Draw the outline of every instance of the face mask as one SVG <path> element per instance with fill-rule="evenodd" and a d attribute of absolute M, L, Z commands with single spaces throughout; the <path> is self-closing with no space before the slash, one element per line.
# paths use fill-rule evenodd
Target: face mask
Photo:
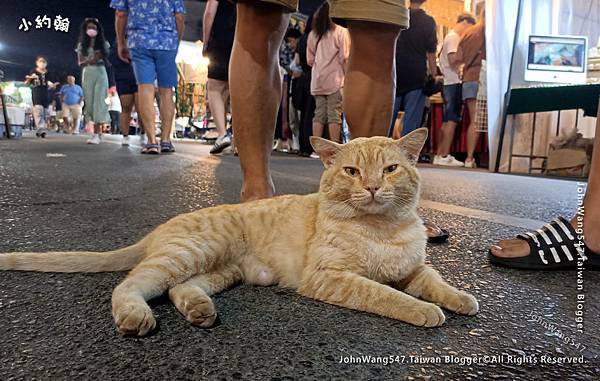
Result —
<path fill-rule="evenodd" d="M 97 30 L 93 29 L 87 29 L 86 34 L 90 37 L 96 37 L 98 34 Z"/>

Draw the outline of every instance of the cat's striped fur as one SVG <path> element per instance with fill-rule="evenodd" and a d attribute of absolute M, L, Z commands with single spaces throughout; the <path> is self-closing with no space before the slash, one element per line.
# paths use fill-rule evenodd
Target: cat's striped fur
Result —
<path fill-rule="evenodd" d="M 416 210 L 419 194 L 420 177 L 414 165 L 427 136 L 427 129 L 420 129 L 397 141 L 381 137 L 356 139 L 343 146 L 317 137 L 311 140 L 326 166 L 318 193 L 304 196 L 288 195 L 236 205 L 223 205 L 178 216 L 157 228 L 137 244 L 123 249 L 104 253 L 81 252 L 25 253 L 0 254 L 0 270 L 69 272 L 132 271 L 114 291 L 112 301 L 114 319 L 121 333 L 142 336 L 151 331 L 157 324 L 146 301 L 168 291 L 170 298 L 185 318 L 197 326 L 208 327 L 215 323 L 216 311 L 210 296 L 241 282 L 263 286 L 274 285 L 296 289 L 302 295 L 337 305 L 377 314 L 421 326 L 440 326 L 446 318 L 438 305 L 455 312 L 472 315 L 479 310 L 474 297 L 445 283 L 437 273 L 425 264 L 426 233 Z"/>

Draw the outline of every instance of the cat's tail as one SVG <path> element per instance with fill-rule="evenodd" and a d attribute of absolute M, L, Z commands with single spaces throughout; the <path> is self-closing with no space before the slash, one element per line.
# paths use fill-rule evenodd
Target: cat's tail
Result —
<path fill-rule="evenodd" d="M 143 240 L 135 244 L 121 249 L 105 252 L 88 252 L 84 251 L 76 252 L 47 252 L 43 253 L 25 252 L 20 252 L 4 253 L 0 254 L 0 270 L 34 271 L 43 272 L 100 272 L 123 271 L 131 269 L 142 260 L 146 253 L 144 241 Z"/>

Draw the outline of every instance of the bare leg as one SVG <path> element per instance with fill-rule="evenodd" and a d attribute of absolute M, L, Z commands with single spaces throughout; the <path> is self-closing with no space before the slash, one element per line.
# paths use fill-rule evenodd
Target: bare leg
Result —
<path fill-rule="evenodd" d="M 219 136 L 224 136 L 226 133 L 226 106 L 229 97 L 228 82 L 212 79 L 208 79 L 208 97 L 210 100 L 209 108 L 214 119 Z"/>
<path fill-rule="evenodd" d="M 479 132 L 475 130 L 476 126 L 475 124 L 476 114 L 476 99 L 470 99 L 466 101 L 469 113 L 470 123 L 468 128 L 467 147 L 467 157 L 466 161 L 469 162 L 474 160 L 474 153 L 477 143 L 479 136 Z"/>
<path fill-rule="evenodd" d="M 329 130 L 329 134 L 330 140 L 334 141 L 335 142 L 341 142 L 341 133 L 342 129 L 341 124 L 332 123 L 328 125 Z"/>
<path fill-rule="evenodd" d="M 586 195 L 584 202 L 585 210 L 583 225 L 584 235 L 584 240 L 589 249 L 596 253 L 600 253 L 600 106 L 596 126 L 593 154 Z M 501 240 L 497 245 L 492 246 L 491 250 L 493 255 L 507 258 L 528 256 L 530 253 L 529 245 L 524 241 L 519 239 Z M 575 216 L 571 221 L 572 225 L 577 229 L 577 219 Z"/>
<path fill-rule="evenodd" d="M 344 110 L 348 121 L 351 137 L 387 136 L 387 131 L 391 123 L 395 92 L 395 53 L 396 41 L 400 31 L 400 27 L 389 24 L 350 20 L 348 23 L 351 40 L 351 46 L 348 67 L 345 82 L 344 101 Z"/>
<path fill-rule="evenodd" d="M 281 79 L 279 71 L 279 49 L 290 18 L 289 12 L 281 6 L 260 2 L 237 2 L 237 20 L 235 37 L 230 64 L 230 87 L 233 118 L 235 122 L 235 138 L 243 175 L 243 183 L 241 193 L 241 201 L 247 201 L 270 197 L 275 193 L 269 167 L 276 120 L 281 94 Z"/>
<path fill-rule="evenodd" d="M 177 285 L 169 290 L 170 299 L 185 318 L 193 324 L 202 327 L 209 327 L 213 325 L 217 316 L 216 310 L 210 296 L 230 288 L 242 279 L 242 274 L 237 266 L 232 266 L 207 274 L 197 275 L 182 283 Z"/>
<path fill-rule="evenodd" d="M 154 102 L 155 94 L 154 85 L 150 84 L 140 84 L 138 87 L 138 114 L 139 118 L 142 122 L 149 144 L 157 144 L 156 136 L 155 115 Z"/>
<path fill-rule="evenodd" d="M 456 130 L 457 123 L 453 121 L 448 121 L 442 125 L 441 132 L 441 139 L 440 144 L 438 148 L 438 155 L 443 157 L 447 156 L 450 152 L 450 150 L 455 133 L 455 128 Z"/>
<path fill-rule="evenodd" d="M 160 104 L 160 116 L 162 128 L 161 133 L 161 142 L 169 142 L 171 139 L 171 134 L 175 112 L 175 104 L 173 98 L 173 88 L 159 88 Z"/>
<path fill-rule="evenodd" d="M 317 122 L 313 122 L 312 133 L 313 136 L 321 137 L 323 136 L 324 126 L 322 123 Z"/>
<path fill-rule="evenodd" d="M 120 124 L 121 132 L 123 136 L 129 136 L 129 130 L 131 119 L 131 114 L 134 106 L 135 98 L 133 94 L 128 94 L 126 95 L 122 95 L 119 97 L 121 102 L 122 110 L 120 117 Z"/>

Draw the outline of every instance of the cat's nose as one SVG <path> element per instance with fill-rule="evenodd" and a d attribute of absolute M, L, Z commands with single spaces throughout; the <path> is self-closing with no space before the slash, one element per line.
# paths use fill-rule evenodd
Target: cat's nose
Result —
<path fill-rule="evenodd" d="M 372 195 L 373 197 L 376 193 L 376 192 L 381 188 L 377 187 L 367 187 L 366 190 L 368 190 Z"/>

